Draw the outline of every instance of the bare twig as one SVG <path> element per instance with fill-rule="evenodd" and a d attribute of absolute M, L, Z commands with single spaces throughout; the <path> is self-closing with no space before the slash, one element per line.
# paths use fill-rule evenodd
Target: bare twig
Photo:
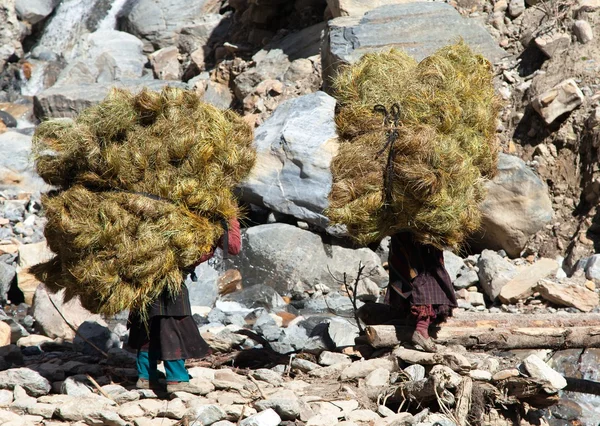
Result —
<path fill-rule="evenodd" d="M 111 400 L 115 400 L 107 394 L 100 386 L 94 378 L 88 374 L 86 374 L 87 379 L 91 382 L 98 391 L 106 398 Z"/>
<path fill-rule="evenodd" d="M 239 426 L 242 420 L 245 413 L 246 405 L 243 405 L 241 413 L 239 418 L 236 424 L 236 426 Z"/>
<path fill-rule="evenodd" d="M 267 399 L 266 395 L 265 395 L 256 379 L 250 375 L 247 376 L 257 388 L 260 394 L 263 399 Z"/>
<path fill-rule="evenodd" d="M 77 329 L 71 324 L 69 322 L 62 313 L 56 305 L 48 293 L 47 292 L 47 296 L 53 306 L 64 321 L 75 333 L 75 334 L 81 338 L 87 343 L 99 352 L 106 358 L 109 358 L 108 354 L 102 350 L 97 346 L 79 333 Z"/>
<path fill-rule="evenodd" d="M 328 266 L 327 268 L 330 276 L 337 282 L 343 284 L 346 292 L 351 303 L 353 307 L 353 312 L 356 323 L 359 330 L 360 334 L 364 334 L 364 330 L 361 324 L 358 316 L 357 297 L 358 293 L 357 289 L 360 281 L 363 276 L 363 272 L 366 265 L 364 265 L 359 260 L 358 271 L 356 277 L 352 285 L 348 284 L 347 279 L 347 275 L 345 271 L 343 274 L 343 279 L 340 279 L 334 276 Z"/>

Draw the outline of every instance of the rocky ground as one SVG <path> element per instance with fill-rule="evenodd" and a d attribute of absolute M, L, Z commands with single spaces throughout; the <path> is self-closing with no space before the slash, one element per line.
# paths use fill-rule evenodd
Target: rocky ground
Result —
<path fill-rule="evenodd" d="M 406 349 L 373 349 L 360 335 L 354 309 L 381 300 L 387 280 L 387 240 L 371 248 L 356 248 L 322 215 L 331 183 L 330 162 L 336 151 L 335 100 L 328 92 L 328 80 L 339 63 L 356 61 L 365 51 L 400 45 L 418 60 L 460 36 L 494 63 L 495 83 L 505 105 L 497 126 L 502 149 L 498 177 L 489 183 L 482 229 L 459 254 L 445 252 L 446 263 L 459 297 L 458 319 L 474 314 L 556 316 L 557 323 L 585 312 L 590 319 L 599 313 L 600 254 L 595 256 L 598 232 L 596 205 L 600 196 L 597 150 L 600 131 L 599 1 L 521 0 L 428 2 L 339 0 L 236 1 L 0 0 L 0 151 L 0 231 L 0 371 L 0 424 L 236 424 L 268 426 L 281 423 L 406 425 L 505 424 L 597 425 L 600 397 L 567 391 L 565 377 L 600 381 L 597 349 L 567 349 L 564 343 L 534 350 L 450 345 L 443 356 L 432 359 Z M 112 319 L 93 316 L 73 300 L 64 304 L 60 295 L 50 295 L 26 270 L 51 255 L 45 245 L 40 193 L 48 189 L 33 172 L 30 155 L 31 137 L 40 119 L 71 116 L 104 97 L 111 86 L 158 88 L 168 84 L 193 89 L 209 103 L 239 111 L 255 128 L 258 165 L 238 192 L 248 212 L 243 233 L 244 250 L 240 257 L 223 261 L 218 257 L 197 269 L 198 281 L 188 282 L 196 323 L 215 352 L 210 358 L 189 363 L 197 395 L 134 390 L 134 357 L 124 349 L 126 313 Z M 360 264 L 366 266 L 351 301 L 342 280 L 353 281 Z M 591 328 L 590 342 L 599 334 Z M 559 326 L 550 334 L 561 337 Z"/>

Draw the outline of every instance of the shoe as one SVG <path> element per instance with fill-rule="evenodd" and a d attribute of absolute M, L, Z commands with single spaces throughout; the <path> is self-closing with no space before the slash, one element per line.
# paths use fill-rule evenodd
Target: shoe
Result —
<path fill-rule="evenodd" d="M 434 353 L 438 351 L 437 345 L 433 341 L 431 338 L 425 338 L 422 334 L 417 331 L 415 331 L 412 336 L 411 342 L 416 346 L 420 346 L 423 351 L 427 352 Z"/>
<path fill-rule="evenodd" d="M 206 394 L 206 390 L 204 393 L 201 388 L 189 382 L 167 382 L 167 393 L 181 392 L 185 392 L 197 395 Z"/>
<path fill-rule="evenodd" d="M 136 388 L 139 389 L 151 389 L 153 390 L 160 389 L 160 384 L 157 382 L 147 380 L 149 379 L 138 378 L 137 382 L 136 383 Z"/>

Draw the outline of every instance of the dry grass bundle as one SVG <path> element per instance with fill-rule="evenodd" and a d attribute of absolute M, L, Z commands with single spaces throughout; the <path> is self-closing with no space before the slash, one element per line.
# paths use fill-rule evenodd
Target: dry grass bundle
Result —
<path fill-rule="evenodd" d="M 56 255 L 52 261 L 35 266 L 33 273 L 52 290 L 65 289 L 66 298 L 80 296 L 84 306 L 93 312 L 111 315 L 126 309 L 142 309 L 165 289 L 176 292 L 180 289 L 184 269 L 193 265 L 211 249 L 223 232 L 220 222 L 238 215 L 238 208 L 232 190 L 253 166 L 255 155 L 252 145 L 252 129 L 232 111 L 222 111 L 200 101 L 194 93 L 166 87 L 162 92 L 143 91 L 137 95 L 115 88 L 103 102 L 82 112 L 75 121 L 65 120 L 48 121 L 39 126 L 34 137 L 37 172 L 49 183 L 58 187 L 60 191 L 44 196 L 43 202 L 48 220 L 45 233 L 49 246 Z"/>
<path fill-rule="evenodd" d="M 496 122 L 500 104 L 494 92 L 490 63 L 486 59 L 473 53 L 465 43 L 461 42 L 444 48 L 419 63 L 401 51 L 367 54 L 356 64 L 342 68 L 334 80 L 334 89 L 338 104 L 336 122 L 341 141 L 339 151 L 332 164 L 333 186 L 329 197 L 330 205 L 327 213 L 332 222 L 346 225 L 351 235 L 361 243 L 369 243 L 402 230 L 412 230 L 422 242 L 440 246 L 457 246 L 466 235 L 478 228 L 480 221 L 479 204 L 485 195 L 483 182 L 495 174 L 497 161 Z M 398 108 L 396 124 L 390 112 L 395 104 Z M 378 104 L 386 109 L 387 119 L 376 109 Z M 391 135 L 396 135 L 395 142 L 384 148 Z M 388 168 L 388 152 L 394 150 Z"/>

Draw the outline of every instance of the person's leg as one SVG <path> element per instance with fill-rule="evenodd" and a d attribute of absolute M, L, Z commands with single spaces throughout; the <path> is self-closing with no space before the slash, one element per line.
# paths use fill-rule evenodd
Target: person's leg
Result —
<path fill-rule="evenodd" d="M 183 359 L 175 360 L 163 361 L 165 369 L 167 383 L 169 384 L 181 382 L 189 382 L 190 378 L 186 368 L 185 367 L 185 363 Z"/>
<path fill-rule="evenodd" d="M 158 384 L 158 372 L 157 368 L 158 356 L 154 353 L 148 351 L 147 348 L 143 348 L 137 351 L 136 366 L 138 374 L 138 380 L 136 384 L 136 388 L 147 389 Z"/>
<path fill-rule="evenodd" d="M 412 342 L 416 345 L 421 346 L 425 352 L 436 352 L 437 348 L 435 344 L 429 336 L 429 328 L 431 321 L 435 316 L 432 305 L 413 305 L 411 308 L 411 313 L 416 321 L 415 330 L 412 337 Z"/>

